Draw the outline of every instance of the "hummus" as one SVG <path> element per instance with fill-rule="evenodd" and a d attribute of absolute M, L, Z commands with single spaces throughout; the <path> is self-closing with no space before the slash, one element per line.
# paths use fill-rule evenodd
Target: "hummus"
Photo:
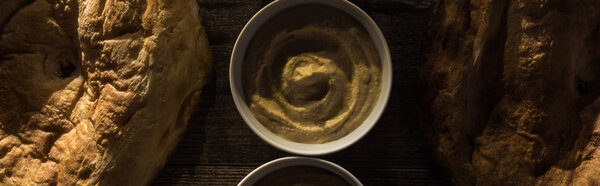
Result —
<path fill-rule="evenodd" d="M 258 30 L 250 44 L 245 57 L 243 83 L 246 99 L 254 116 L 267 128 L 276 134 L 290 141 L 315 144 L 329 142 L 343 137 L 353 131 L 368 117 L 377 101 L 381 88 L 381 62 L 376 48 L 366 29 L 352 17 L 339 10 L 324 5 L 305 5 L 286 10 L 270 19 Z"/>
<path fill-rule="evenodd" d="M 259 186 L 273 186 L 290 185 L 294 186 L 299 185 L 314 185 L 337 186 L 341 186 L 350 185 L 346 180 L 334 173 L 329 171 L 322 168 L 310 166 L 292 166 L 288 167 L 285 167 L 270 173 L 266 175 L 257 181 L 254 185 Z"/>

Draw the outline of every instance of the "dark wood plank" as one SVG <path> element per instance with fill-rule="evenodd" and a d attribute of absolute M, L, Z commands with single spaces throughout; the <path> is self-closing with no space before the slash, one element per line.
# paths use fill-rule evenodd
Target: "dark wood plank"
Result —
<path fill-rule="evenodd" d="M 235 185 L 248 173 L 257 166 L 274 159 L 291 155 L 270 146 L 255 135 L 245 124 L 236 110 L 230 93 L 228 75 L 230 53 L 238 34 L 251 16 L 271 1 L 229 0 L 199 0 L 201 7 L 200 13 L 204 20 L 214 57 L 215 75 L 211 82 L 205 89 L 200 102 L 189 124 L 187 132 L 166 165 L 156 178 L 154 185 Z M 336 163 L 346 168 L 366 185 L 437 185 L 442 183 L 441 177 L 432 160 L 429 149 L 418 127 L 418 113 L 417 70 L 420 42 L 424 27 L 428 23 L 432 8 L 432 1 L 412 0 L 362 0 L 353 2 L 367 12 L 379 25 L 388 41 L 392 55 L 394 79 L 392 95 L 381 119 L 368 135 L 351 147 L 333 154 L 319 157 Z"/>
<path fill-rule="evenodd" d="M 169 185 L 173 184 L 180 185 L 234 185 L 242 179 L 256 167 L 242 166 L 203 166 L 199 165 L 194 167 L 184 166 L 183 167 L 173 166 L 165 167 L 163 172 L 169 172 L 164 174 L 160 174 L 155 181 L 155 185 Z M 364 183 L 368 185 L 435 185 L 439 184 L 439 180 L 427 179 L 432 176 L 431 172 L 420 169 L 390 169 L 368 168 L 349 168 L 348 171 L 350 171 Z"/>

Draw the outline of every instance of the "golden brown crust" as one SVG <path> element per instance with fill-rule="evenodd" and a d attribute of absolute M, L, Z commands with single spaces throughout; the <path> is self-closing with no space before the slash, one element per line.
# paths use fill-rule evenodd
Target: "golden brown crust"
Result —
<path fill-rule="evenodd" d="M 115 185 L 146 184 L 152 179 L 174 147 L 186 125 L 201 88 L 206 82 L 212 67 L 208 41 L 197 12 L 197 3 L 191 0 L 181 1 L 148 0 L 120 1 L 79 1 L 37 0 L 21 6 L 1 6 L 1 10 L 14 13 L 0 16 L 7 23 L 1 25 L 0 52 L 0 144 L 0 183 L 12 185 L 70 185 L 74 184 L 93 185 Z"/>
<path fill-rule="evenodd" d="M 499 185 L 566 184 L 582 184 L 597 183 L 600 179 L 595 150 L 598 146 L 597 131 L 599 73 L 600 2 L 580 0 L 518 1 L 496 0 L 472 0 L 468 1 L 439 1 L 428 31 L 420 74 L 423 83 L 421 116 L 423 129 L 439 160 L 448 172 L 453 183 L 460 185 L 469 184 Z"/>

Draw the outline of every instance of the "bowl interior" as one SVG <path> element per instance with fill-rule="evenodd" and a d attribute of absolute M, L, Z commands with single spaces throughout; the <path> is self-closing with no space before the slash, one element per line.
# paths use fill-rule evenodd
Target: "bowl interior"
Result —
<path fill-rule="evenodd" d="M 243 119 L 254 132 L 264 140 L 279 149 L 292 153 L 306 155 L 319 155 L 326 154 L 338 151 L 352 144 L 364 136 L 374 125 L 381 115 L 389 98 L 392 82 L 391 59 L 386 40 L 377 25 L 367 14 L 353 4 L 345 0 L 330 0 L 326 1 L 318 0 L 304 0 L 300 1 L 290 0 L 277 0 L 266 6 L 257 13 L 250 20 L 243 29 L 237 40 L 232 53 L 230 68 L 230 85 L 235 104 Z M 273 16 L 291 7 L 306 4 L 317 4 L 329 6 L 343 11 L 356 19 L 368 32 L 376 47 L 381 60 L 382 71 L 381 91 L 376 104 L 371 113 L 361 125 L 352 132 L 345 136 L 337 140 L 321 144 L 307 144 L 290 141 L 280 137 L 272 132 L 261 124 L 253 115 L 248 106 L 248 103 L 244 95 L 242 80 L 242 67 L 248 45 L 258 29 Z"/>
<path fill-rule="evenodd" d="M 311 166 L 321 168 L 331 172 L 339 176 L 352 185 L 362 185 L 360 181 L 349 172 L 340 166 L 331 162 L 324 160 L 314 158 L 294 157 L 284 157 L 271 161 L 260 166 L 247 175 L 237 186 L 248 186 L 253 185 L 262 178 L 272 172 L 285 167 L 295 166 L 302 165 Z"/>

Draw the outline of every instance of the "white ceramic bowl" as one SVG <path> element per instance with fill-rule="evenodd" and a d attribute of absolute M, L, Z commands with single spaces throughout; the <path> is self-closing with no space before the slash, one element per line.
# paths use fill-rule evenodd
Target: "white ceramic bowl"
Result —
<path fill-rule="evenodd" d="M 392 70 L 390 54 L 387 43 L 382 33 L 374 21 L 362 10 L 350 2 L 345 0 L 276 0 L 266 6 L 253 16 L 243 29 L 240 34 L 234 46 L 231 58 L 229 71 L 230 85 L 234 101 L 239 112 L 244 120 L 255 133 L 264 140 L 279 149 L 292 153 L 304 155 L 322 155 L 338 151 L 349 146 L 361 138 L 375 125 L 382 113 L 388 100 L 392 83 Z M 248 106 L 248 103 L 244 95 L 242 80 L 242 67 L 247 49 L 251 40 L 257 30 L 268 20 L 282 11 L 292 7 L 307 4 L 319 4 L 329 6 L 345 12 L 356 19 L 367 31 L 374 42 L 380 57 L 382 66 L 382 78 L 381 91 L 377 103 L 371 113 L 361 125 L 352 132 L 345 136 L 337 140 L 322 144 L 311 144 L 299 143 L 287 140 L 275 134 L 261 124 L 253 115 Z"/>
<path fill-rule="evenodd" d="M 270 173 L 279 169 L 292 166 L 310 166 L 324 169 L 333 173 L 339 176 L 346 181 L 352 185 L 358 186 L 362 186 L 361 182 L 349 172 L 340 166 L 334 163 L 325 160 L 313 158 L 297 157 L 284 157 L 271 161 L 260 166 L 247 175 L 237 186 L 252 186 L 259 180 Z"/>

